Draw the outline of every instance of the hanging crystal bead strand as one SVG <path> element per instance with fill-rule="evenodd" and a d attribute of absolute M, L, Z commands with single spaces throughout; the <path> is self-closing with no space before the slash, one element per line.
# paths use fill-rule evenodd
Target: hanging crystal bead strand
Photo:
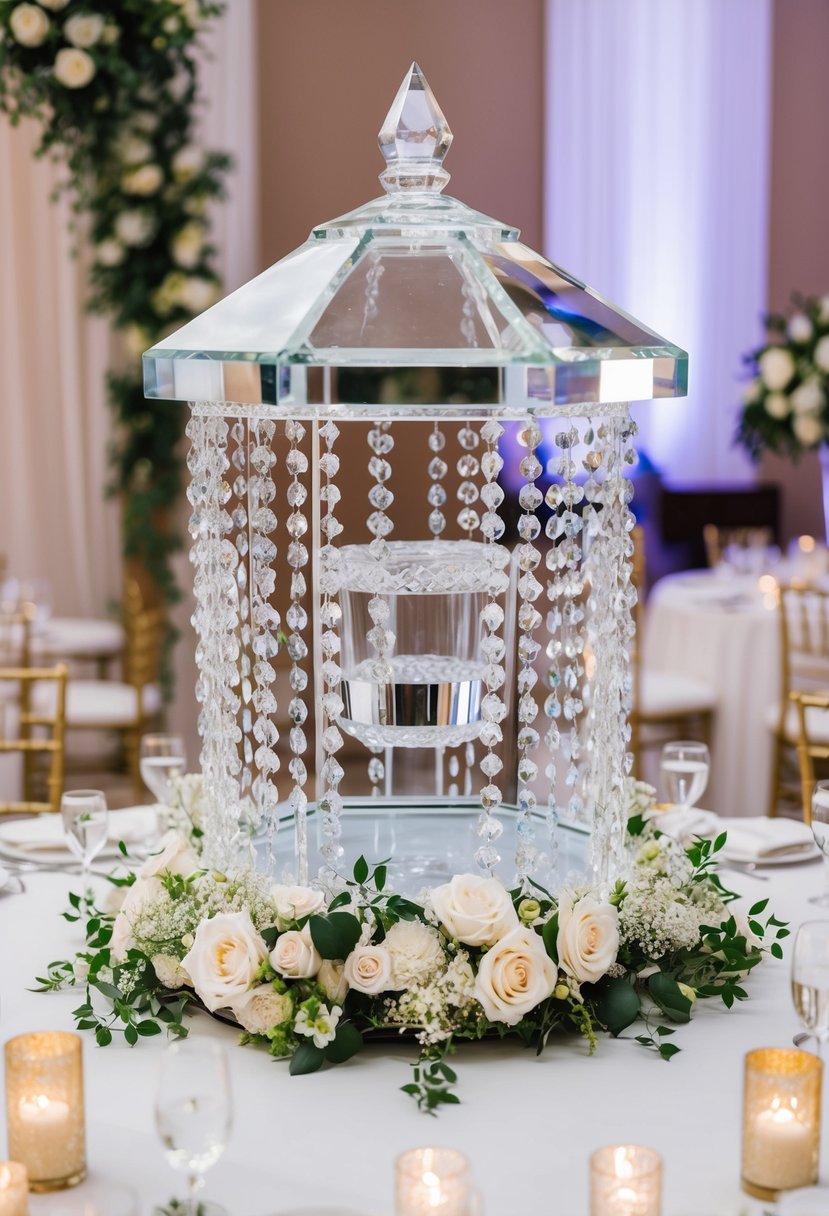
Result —
<path fill-rule="evenodd" d="M 277 527 L 277 518 L 272 508 L 277 493 L 272 473 L 276 460 L 273 444 L 276 423 L 267 419 L 251 419 L 250 424 L 248 502 L 250 561 L 249 588 L 251 604 L 253 667 L 251 699 L 256 716 L 250 734 L 258 746 L 250 757 L 257 771 L 253 786 L 255 803 L 266 824 L 267 854 L 266 862 L 269 874 L 273 867 L 275 833 L 278 823 L 278 792 L 273 776 L 281 766 L 277 752 L 278 732 L 276 724 L 277 701 L 275 692 L 276 670 L 273 662 L 278 652 L 281 619 L 274 605 L 277 546 L 271 535 Z M 243 694 L 247 693 L 251 681 L 243 680 Z M 252 749 L 252 744 L 246 744 L 246 760 Z"/>
<path fill-rule="evenodd" d="M 339 459 L 332 449 L 340 431 L 330 419 L 318 429 L 318 439 L 327 449 L 319 455 L 318 464 L 323 483 L 320 489 L 320 498 L 327 508 L 319 524 L 323 540 L 319 552 L 320 636 L 322 693 L 320 709 L 322 714 L 320 744 L 325 757 L 319 776 L 322 793 L 317 806 L 321 814 L 323 867 L 320 872 L 320 880 L 330 892 L 337 886 L 339 863 L 344 851 L 340 842 L 342 801 L 339 788 L 345 772 L 335 755 L 344 742 L 336 723 L 344 708 L 340 693 L 341 669 L 339 662 L 340 642 L 339 629 L 342 613 L 338 598 L 340 580 L 338 551 L 334 541 L 342 530 L 342 525 L 335 516 L 335 508 L 342 495 L 334 480 L 339 470 Z"/>
<path fill-rule="evenodd" d="M 480 435 L 470 426 L 462 426 L 458 432 L 458 441 L 463 451 L 457 462 L 457 471 L 461 478 L 457 491 L 457 497 L 462 506 L 457 521 L 462 530 L 466 532 L 470 540 L 480 523 L 480 517 L 473 505 L 479 498 L 479 489 L 475 479 L 479 473 L 480 465 L 475 452 L 480 442 Z"/>
<path fill-rule="evenodd" d="M 519 814 L 517 826 L 516 867 L 518 881 L 526 891 L 538 856 L 535 838 L 534 814 L 537 798 L 531 786 L 537 775 L 537 765 L 531 755 L 538 747 L 539 735 L 533 724 L 539 712 L 534 690 L 538 678 L 533 664 L 541 648 L 534 635 L 543 618 L 534 604 L 544 589 L 535 574 L 542 556 L 535 543 L 542 528 L 536 512 L 543 500 L 543 495 L 535 483 L 543 470 L 535 452 L 542 440 L 542 433 L 534 419 L 528 418 L 519 437 L 527 452 L 520 462 L 520 473 L 526 480 L 519 493 L 519 503 L 523 512 L 517 525 L 522 544 L 517 548 L 519 605 L 517 618 L 519 629 L 517 652 L 520 666 L 517 678 L 519 731 L 518 736 L 518 800 Z"/>
<path fill-rule="evenodd" d="M 385 538 L 392 532 L 394 524 L 385 512 L 395 499 L 387 484 L 392 472 L 391 463 L 386 459 L 395 445 L 389 422 L 381 422 L 368 431 L 368 443 L 372 453 L 369 462 L 369 471 L 376 482 L 367 495 L 374 510 L 367 519 L 367 526 L 374 539 L 369 543 L 369 550 L 378 563 L 382 564 L 388 556 L 389 547 Z M 391 683 L 393 673 L 390 656 L 396 638 L 386 627 L 390 617 L 389 602 L 379 594 L 369 600 L 368 611 L 373 624 L 367 635 L 368 641 L 376 652 L 370 668 L 372 681 L 379 685 Z"/>
<path fill-rule="evenodd" d="M 228 424 L 216 405 L 194 405 L 185 432 L 192 443 L 187 462 L 192 479 L 186 493 L 192 509 L 188 527 L 193 541 L 189 556 L 194 568 L 195 609 L 191 621 L 199 640 L 195 651 L 199 674 L 195 695 L 201 707 L 197 724 L 202 741 L 201 764 L 204 780 L 204 864 L 224 870 L 232 861 L 232 843 L 238 830 L 240 807 L 238 778 L 241 768 L 239 745 L 242 735 L 238 720 L 239 703 L 236 663 L 238 640 L 238 597 L 234 573 L 239 556 L 228 536 L 234 526 L 226 507 L 232 492 L 225 476 L 230 464 L 227 456 Z"/>
<path fill-rule="evenodd" d="M 234 446 L 228 445 L 231 469 L 229 474 L 234 476 L 232 490 L 234 505 L 230 515 L 233 528 L 232 538 L 239 557 L 235 572 L 238 595 L 238 612 L 241 643 L 239 657 L 242 739 L 242 763 L 239 791 L 241 805 L 251 806 L 254 796 L 253 783 L 254 771 L 251 703 L 254 629 L 251 612 L 249 567 L 249 525 L 248 510 L 250 428 L 249 419 L 238 417 L 230 427 L 230 437 Z M 257 824 L 249 824 L 248 845 L 252 848 L 252 830 Z"/>
<path fill-rule="evenodd" d="M 447 498 L 447 492 L 442 482 L 449 468 L 440 455 L 445 446 L 445 436 L 436 421 L 433 430 L 429 433 L 428 442 L 429 450 L 434 454 L 428 466 L 428 473 L 432 482 L 427 494 L 427 500 L 432 509 L 428 518 L 429 531 L 437 539 L 445 529 L 446 519 L 442 510 Z"/>
<path fill-rule="evenodd" d="M 304 788 L 307 780 L 307 770 L 304 757 L 307 751 L 307 739 L 305 731 L 308 709 L 304 696 L 308 683 L 308 672 L 302 665 L 308 654 L 308 644 L 303 634 L 308 624 L 307 612 L 302 603 L 307 589 L 304 571 L 309 559 L 308 549 L 302 538 L 308 530 L 308 520 L 302 509 L 307 499 L 307 487 L 299 478 L 308 471 L 308 458 L 299 446 L 305 435 L 305 429 L 297 420 L 287 420 L 285 426 L 285 433 L 290 445 L 285 464 L 291 477 L 286 494 L 290 512 L 287 519 L 287 528 L 290 538 L 286 557 L 291 571 L 290 603 L 286 613 L 286 623 L 290 631 L 286 647 L 292 664 L 289 679 L 292 696 L 288 706 L 290 752 L 289 772 L 293 781 L 289 802 L 294 818 L 297 880 L 301 886 L 308 882 L 307 795 Z"/>
<path fill-rule="evenodd" d="M 505 646 L 501 630 L 504 620 L 504 610 L 498 601 L 509 581 L 503 567 L 501 546 L 496 545 L 506 527 L 496 510 L 504 498 L 496 479 L 503 466 L 503 461 L 497 449 L 497 441 L 503 433 L 503 427 L 493 419 L 484 423 L 480 433 L 487 447 L 480 461 L 485 481 L 481 496 L 487 509 L 481 520 L 488 568 L 487 602 L 481 612 L 482 623 L 487 631 L 480 644 L 486 663 L 482 677 L 487 690 L 481 702 L 482 725 L 479 737 L 486 751 L 479 767 L 487 780 L 480 793 L 482 811 L 476 829 L 481 842 L 475 853 L 475 862 L 491 875 L 500 858 L 496 845 L 504 827 L 495 814 L 502 801 L 502 789 L 492 781 L 502 769 L 502 761 L 494 750 L 503 738 L 500 724 L 506 716 L 506 706 L 500 694 L 505 678 L 504 666 Z"/>

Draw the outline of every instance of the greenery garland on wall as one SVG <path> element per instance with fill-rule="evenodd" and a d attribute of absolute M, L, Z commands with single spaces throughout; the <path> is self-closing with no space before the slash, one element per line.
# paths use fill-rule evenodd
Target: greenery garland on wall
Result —
<path fill-rule="evenodd" d="M 124 364 L 108 376 L 108 392 L 117 423 L 110 456 L 114 472 L 112 488 L 123 500 L 123 555 L 141 563 L 168 604 L 179 596 L 169 559 L 181 542 L 165 518 L 167 505 L 178 500 L 182 484 L 181 411 L 144 399 L 139 353 L 215 301 L 220 287 L 206 213 L 209 200 L 221 197 L 230 159 L 222 153 L 201 151 L 193 142 L 197 98 L 197 40 L 206 20 L 221 14 L 223 3 L 210 0 L 0 0 L 0 107 L 16 125 L 23 116 L 35 117 L 42 129 L 37 153 L 57 155 L 69 169 L 66 184 L 82 223 L 78 240 L 91 243 L 90 307 L 108 315 L 124 342 Z"/>

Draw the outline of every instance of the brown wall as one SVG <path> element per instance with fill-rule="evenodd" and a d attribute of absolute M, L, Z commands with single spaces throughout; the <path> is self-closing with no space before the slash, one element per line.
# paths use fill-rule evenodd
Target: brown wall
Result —
<path fill-rule="evenodd" d="M 774 19 L 769 266 L 768 302 L 771 310 L 785 309 L 793 292 L 822 295 L 829 293 L 829 2 L 825 0 L 775 0 Z M 824 534 L 818 461 L 813 454 L 794 465 L 775 457 L 764 458 L 761 468 L 763 477 L 783 485 L 783 534 Z"/>

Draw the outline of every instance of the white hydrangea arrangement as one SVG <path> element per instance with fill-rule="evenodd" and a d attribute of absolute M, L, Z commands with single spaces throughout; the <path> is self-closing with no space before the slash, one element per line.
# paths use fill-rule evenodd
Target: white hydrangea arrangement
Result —
<path fill-rule="evenodd" d="M 756 458 L 766 449 L 792 456 L 826 443 L 829 431 L 829 295 L 820 298 L 795 298 L 793 311 L 787 316 L 773 315 L 766 318 L 768 342 L 745 357 L 753 376 L 744 389 L 736 439 Z"/>
<path fill-rule="evenodd" d="M 719 997 L 728 1006 L 746 996 L 742 981 L 768 950 L 779 957 L 787 928 L 772 916 L 760 921 L 767 900 L 755 905 L 743 926 L 727 910 L 734 896 L 715 875 L 716 856 L 725 840 L 697 840 L 688 848 L 659 830 L 650 787 L 632 786 L 629 813 L 629 872 L 606 898 L 586 885 L 566 887 L 555 896 L 541 890 L 508 890 L 496 877 L 462 873 L 413 901 L 386 890 L 387 867 L 360 860 L 333 900 L 314 887 L 277 884 L 248 867 L 226 876 L 201 867 L 198 785 L 185 777 L 178 788 L 178 813 L 187 805 L 187 832 L 174 828 L 134 876 L 114 881 L 124 886 L 123 903 L 111 914 L 84 905 L 73 895 L 71 919 L 87 915 L 87 948 L 76 959 L 53 965 L 40 983 L 44 989 L 83 983 L 88 993 L 75 1018 L 105 1045 L 119 1028 L 131 1044 L 165 1026 L 174 1034 L 187 1034 L 182 1015 L 194 1003 L 234 1021 L 243 1029 L 242 1042 L 263 1044 L 274 1057 L 289 1057 L 291 1073 L 305 1073 L 349 1058 L 376 1032 L 413 1034 L 422 1048 L 413 1081 L 403 1087 L 427 1111 L 455 1098 L 447 1055 L 462 1040 L 512 1034 L 541 1051 L 556 1028 L 577 1030 L 594 1048 L 598 1030 L 618 1035 L 639 1019 L 645 1026 L 637 1040 L 668 1059 L 678 1048 L 665 1040 L 673 1029 L 650 1021 L 686 1022 L 697 997 Z M 101 1017 L 96 991 L 112 1003 L 112 1013 Z"/>

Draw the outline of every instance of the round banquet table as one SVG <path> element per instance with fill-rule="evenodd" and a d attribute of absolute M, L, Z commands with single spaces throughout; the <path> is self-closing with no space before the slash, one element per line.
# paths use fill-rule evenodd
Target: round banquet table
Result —
<path fill-rule="evenodd" d="M 668 576 L 653 586 L 646 608 L 643 652 L 648 669 L 687 675 L 703 681 L 716 691 L 719 701 L 714 724 L 709 784 L 702 800 L 705 806 L 724 816 L 767 814 L 771 777 L 771 735 L 765 718 L 770 706 L 779 702 L 781 691 L 779 622 L 774 594 L 760 591 L 757 576 L 724 575 L 717 571 L 696 571 Z"/>
<path fill-rule="evenodd" d="M 788 1045 L 798 1026 L 789 998 L 788 962 L 767 961 L 749 982 L 750 1000 L 731 1012 L 703 1001 L 691 1025 L 679 1028 L 674 1040 L 683 1050 L 667 1063 L 633 1041 L 634 1030 L 618 1041 L 602 1037 L 592 1059 L 581 1039 L 557 1038 L 540 1058 L 515 1044 L 489 1043 L 461 1047 L 456 1057 L 461 1105 L 444 1108 L 436 1119 L 422 1115 L 399 1087 L 407 1081 L 414 1048 L 406 1043 L 369 1045 L 350 1063 L 304 1077 L 290 1077 L 285 1063 L 273 1061 L 262 1050 L 236 1047 L 236 1032 L 202 1014 L 191 1020 L 191 1034 L 221 1040 L 229 1050 L 235 1128 L 224 1156 L 207 1175 L 207 1196 L 225 1204 L 232 1216 L 259 1216 L 334 1208 L 392 1216 L 394 1157 L 405 1149 L 430 1143 L 457 1147 L 469 1156 L 487 1216 L 514 1216 L 521 1211 L 586 1216 L 588 1209 L 588 1156 L 603 1143 L 638 1142 L 658 1148 L 665 1160 L 664 1216 L 759 1216 L 766 1206 L 748 1199 L 739 1188 L 743 1053 L 757 1046 Z M 84 1033 L 88 1154 L 92 1178 L 115 1181 L 134 1192 L 133 1216 L 149 1216 L 155 1204 L 183 1194 L 182 1178 L 167 1166 L 153 1128 L 153 1087 L 162 1041 L 150 1038 L 131 1050 L 121 1040 L 102 1050 Z M 40 995 L 26 990 L 50 960 L 66 956 L 80 945 L 78 929 L 59 918 L 73 878 L 65 874 L 27 874 L 25 894 L 0 893 L 0 1016 L 4 1038 L 37 1029 L 70 1029 L 79 991 Z M 728 875 L 751 902 L 770 895 L 777 915 L 796 923 L 810 916 L 806 897 L 825 881 L 818 862 L 764 870 L 772 879 Z M 52 1216 L 49 1196 L 32 1196 L 30 1216 Z M 829 1180 L 829 1118 L 822 1139 L 822 1180 Z M 80 1206 L 83 1216 L 117 1216 L 116 1211 Z"/>

